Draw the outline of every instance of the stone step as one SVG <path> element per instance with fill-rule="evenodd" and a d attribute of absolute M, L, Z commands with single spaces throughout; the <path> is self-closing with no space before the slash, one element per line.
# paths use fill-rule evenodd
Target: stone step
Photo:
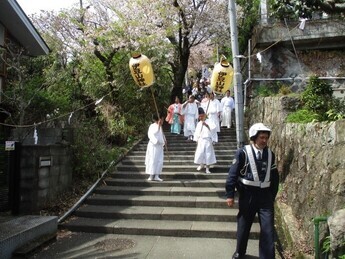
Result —
<path fill-rule="evenodd" d="M 224 184 L 228 174 L 228 168 L 226 171 L 222 172 L 213 172 L 211 174 L 207 174 L 203 171 L 197 171 L 196 168 L 192 171 L 176 172 L 164 172 L 161 174 L 161 178 L 167 181 L 170 180 L 176 179 L 177 180 L 188 180 L 192 181 L 195 180 L 218 179 L 224 179 Z M 146 180 L 149 176 L 143 171 L 120 171 L 116 172 L 109 173 L 109 177 L 113 178 L 132 179 L 142 179 Z M 212 171 L 213 167 L 211 165 L 210 170 Z M 153 182 L 156 183 L 158 182 Z"/>
<path fill-rule="evenodd" d="M 130 195 L 103 195 L 95 194 L 87 199 L 85 203 L 90 205 L 125 206 L 155 206 L 162 207 L 166 206 L 175 207 L 184 207 L 207 208 L 227 208 L 225 198 L 217 197 L 204 197 L 182 196 L 168 196 L 146 195 L 142 196 Z M 237 208 L 237 202 L 236 202 L 234 208 Z"/>
<path fill-rule="evenodd" d="M 179 172 L 192 171 L 196 171 L 196 169 L 198 165 L 194 164 L 188 164 L 173 165 L 169 164 L 167 165 L 163 165 L 163 168 L 162 173 L 169 172 L 174 172 L 178 173 Z M 145 165 L 146 164 L 143 163 L 136 165 L 128 165 L 118 164 L 117 169 L 119 171 L 130 171 L 145 172 Z M 228 172 L 228 171 L 230 164 L 224 164 L 226 163 L 222 164 L 217 164 L 213 165 L 211 169 L 210 168 L 211 173 L 222 173 Z"/>
<path fill-rule="evenodd" d="M 184 147 L 182 146 L 189 147 L 194 147 L 198 144 L 197 143 L 196 141 L 188 141 L 184 140 L 176 141 L 168 141 L 167 139 L 168 146 L 170 146 L 175 148 Z M 230 139 L 218 138 L 218 142 L 213 145 L 218 146 L 227 146 L 236 147 L 236 138 Z M 148 140 L 143 140 L 142 142 L 138 143 L 137 147 L 138 146 L 147 146 L 148 142 Z"/>
<path fill-rule="evenodd" d="M 172 151 L 175 153 L 187 151 L 194 151 L 195 153 L 196 145 L 184 145 L 182 144 L 175 147 L 173 147 L 168 144 L 167 149 L 168 147 L 168 151 Z M 236 148 L 235 146 L 227 145 L 225 144 L 227 143 L 222 144 L 216 143 L 214 146 L 214 148 L 215 152 L 220 151 L 231 153 L 235 152 Z M 146 145 L 142 144 L 143 145 L 138 145 L 136 148 L 137 151 L 142 151 L 147 149 L 147 143 Z M 165 146 L 165 150 L 166 152 L 166 148 Z"/>
<path fill-rule="evenodd" d="M 226 208 L 206 208 L 184 207 L 172 207 L 150 206 L 113 206 L 91 205 L 85 205 L 74 214 L 79 217 L 96 218 L 126 219 L 139 219 L 160 220 L 201 221 L 210 221 L 217 222 L 228 221 L 226 222 L 236 221 L 237 210 Z"/>
<path fill-rule="evenodd" d="M 97 187 L 92 196 L 88 197 L 83 206 L 75 212 L 75 217 L 61 226 L 73 231 L 108 233 L 132 235 L 151 235 L 183 237 L 236 238 L 236 216 L 238 212 L 237 203 L 234 208 L 227 208 L 225 200 L 225 181 L 236 150 L 236 141 L 235 130 L 223 130 L 219 135 L 219 142 L 214 145 L 218 163 L 210 167 L 211 174 L 206 174 L 204 169 L 200 172 L 195 169 L 199 166 L 193 163 L 196 146 L 196 142 L 186 140 L 183 135 L 176 135 L 165 132 L 168 143 L 168 147 L 165 151 L 163 170 L 161 176 L 164 182 L 148 181 L 148 176 L 145 172 L 145 160 L 147 144 L 147 139 L 140 142 L 118 163 L 114 171 L 109 173 L 102 186 Z M 252 228 L 252 238 L 258 238 L 259 228 L 256 221 Z"/>
<path fill-rule="evenodd" d="M 195 153 L 195 149 L 191 150 L 177 151 L 170 149 L 164 153 L 166 157 L 170 156 L 172 158 L 175 156 L 183 156 L 181 155 L 192 157 L 194 158 Z M 216 159 L 219 156 L 226 156 L 230 159 L 232 160 L 235 153 L 236 152 L 230 152 L 227 150 L 222 149 L 220 150 L 215 150 Z M 141 149 L 143 150 L 133 150 L 129 152 L 126 156 L 127 157 L 140 156 L 144 156 L 145 158 L 146 153 L 146 149 Z"/>
<path fill-rule="evenodd" d="M 162 182 L 150 181 L 144 181 L 141 179 L 110 178 L 106 178 L 105 183 L 109 186 L 127 186 L 150 187 L 158 186 L 167 187 L 172 187 L 174 186 L 179 187 L 177 186 L 184 187 L 213 187 L 224 188 L 225 184 L 225 179 L 217 179 L 195 180 L 191 179 L 171 180 L 166 180 Z"/>
<path fill-rule="evenodd" d="M 14 251 L 19 248 L 44 236 L 51 236 L 57 233 L 57 216 L 41 216 L 27 215 L 8 221 L 4 222 L 0 224 L 0 258 L 3 259 L 11 258 Z"/>
<path fill-rule="evenodd" d="M 236 136 L 236 132 L 235 129 L 226 129 L 222 128 L 221 131 L 222 132 L 218 132 L 218 136 Z M 182 137 L 183 138 L 184 138 L 184 134 L 183 133 L 181 134 L 173 134 L 169 132 L 171 131 L 164 131 L 165 137 L 168 138 L 173 138 L 171 139 L 175 138 L 177 139 Z"/>
<path fill-rule="evenodd" d="M 138 235 L 172 236 L 179 237 L 197 237 L 220 238 L 229 238 L 236 239 L 236 223 L 232 222 L 194 221 L 181 221 L 159 220 L 127 219 L 108 219 L 86 218 L 80 218 L 76 217 L 67 222 L 60 227 L 67 228 L 73 231 L 115 234 Z M 259 239 L 259 226 L 257 222 L 252 225 L 250 239 Z"/>
<path fill-rule="evenodd" d="M 164 187 L 160 186 L 154 187 L 147 187 L 141 188 L 143 187 L 123 186 L 101 186 L 93 192 L 96 194 L 115 195 L 113 194 L 122 195 L 155 195 L 160 196 L 158 195 L 165 196 L 192 196 L 203 197 L 201 196 L 208 197 L 225 197 L 225 188 L 213 188 L 201 187 L 197 188 L 175 187 Z"/>
<path fill-rule="evenodd" d="M 189 161 L 193 161 L 194 159 L 194 153 L 187 154 L 183 153 L 184 154 L 179 153 L 181 154 L 176 154 L 172 156 L 170 155 L 169 157 L 171 161 L 172 160 Z M 122 161 L 144 161 L 146 152 L 138 152 L 138 154 L 136 155 L 128 155 L 121 160 Z M 232 154 L 224 153 L 216 155 L 217 161 L 228 160 L 226 161 L 232 160 L 233 156 Z M 165 156 L 165 160 L 168 161 L 168 157 L 166 154 Z"/>
<path fill-rule="evenodd" d="M 228 170 L 223 172 L 217 173 L 218 172 L 213 172 L 210 174 L 206 174 L 204 170 L 199 172 L 195 168 L 193 172 L 189 171 L 181 172 L 163 172 L 160 177 L 165 181 L 176 180 L 186 181 L 209 180 L 224 180 L 224 185 L 228 174 Z M 142 179 L 142 181 L 146 181 L 148 177 L 149 176 L 142 171 L 120 171 L 118 172 L 113 172 L 108 175 L 110 178 L 123 179 Z M 159 182 L 154 181 L 150 182 L 155 185 L 156 187 Z M 210 170 L 213 171 L 213 169 L 211 166 Z"/>
<path fill-rule="evenodd" d="M 189 159 L 183 160 L 173 160 L 170 158 L 166 156 L 163 165 L 164 168 L 167 168 L 171 166 L 178 167 L 182 166 L 187 168 L 189 166 L 195 167 L 195 168 L 199 165 L 194 164 L 194 157 L 190 157 Z M 123 159 L 119 164 L 119 165 L 128 166 L 136 166 L 134 167 L 143 166 L 146 162 L 142 160 L 131 160 Z M 231 161 L 227 159 L 228 160 L 221 160 L 217 159 L 217 163 L 212 167 L 225 167 L 223 166 L 229 167 Z"/>
<path fill-rule="evenodd" d="M 217 132 L 218 136 L 231 136 L 236 137 L 236 133 L 234 129 L 233 130 L 231 129 L 229 130 L 225 129 L 221 129 L 221 132 Z M 168 138 L 174 139 L 185 138 L 184 135 L 185 134 L 173 134 L 168 131 L 164 131 L 165 137 Z"/>

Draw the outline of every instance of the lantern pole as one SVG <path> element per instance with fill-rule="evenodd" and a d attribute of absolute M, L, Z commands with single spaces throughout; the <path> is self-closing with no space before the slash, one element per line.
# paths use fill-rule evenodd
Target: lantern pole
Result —
<path fill-rule="evenodd" d="M 148 87 L 150 88 L 151 92 L 155 107 L 158 119 L 160 120 L 161 119 L 160 116 L 158 108 L 154 94 L 152 87 L 153 86 Z M 160 124 L 159 129 L 162 130 L 163 136 L 165 143 L 165 149 L 166 149 L 169 162 L 170 162 L 170 157 L 168 148 L 167 144 L 168 145 L 166 138 L 164 134 L 162 126 Z"/>
<path fill-rule="evenodd" d="M 240 70 L 240 66 L 238 42 L 238 36 L 236 18 L 236 5 L 235 0 L 229 0 L 228 9 L 229 14 L 230 28 L 231 42 L 233 62 L 234 74 L 234 87 L 235 107 L 236 127 L 237 145 L 238 149 L 244 145 L 244 131 L 243 116 L 244 118 L 243 109 L 243 101 L 242 80 L 242 76 Z"/>

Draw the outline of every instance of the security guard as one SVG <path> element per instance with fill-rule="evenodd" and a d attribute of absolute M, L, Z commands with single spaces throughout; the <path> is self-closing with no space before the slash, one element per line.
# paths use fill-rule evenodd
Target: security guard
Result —
<path fill-rule="evenodd" d="M 256 123 L 249 128 L 249 136 L 251 144 L 237 150 L 233 164 L 230 168 L 226 183 L 226 190 L 227 204 L 230 208 L 234 205 L 235 187 L 239 194 L 239 211 L 237 217 L 237 244 L 236 249 L 232 259 L 243 258 L 246 253 L 247 246 L 250 230 L 256 214 L 258 214 L 260 227 L 259 254 L 260 259 L 275 259 L 274 236 L 274 202 L 278 189 L 279 177 L 275 161 L 275 154 L 266 146 L 271 133 L 271 130 L 262 123 Z"/>

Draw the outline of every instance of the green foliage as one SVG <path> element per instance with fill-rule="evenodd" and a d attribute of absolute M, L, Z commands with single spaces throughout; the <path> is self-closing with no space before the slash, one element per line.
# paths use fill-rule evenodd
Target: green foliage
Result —
<path fill-rule="evenodd" d="M 256 90 L 257 95 L 261 97 L 266 97 L 274 95 L 274 91 L 270 88 L 266 86 L 259 86 Z"/>
<path fill-rule="evenodd" d="M 326 112 L 327 120 L 334 121 L 338 120 L 343 119 L 345 118 L 345 101 L 344 99 L 334 98 L 333 96 L 332 100 L 332 104 L 331 106 L 332 108 Z"/>
<path fill-rule="evenodd" d="M 322 252 L 324 253 L 328 253 L 330 252 L 330 248 L 331 242 L 330 236 L 327 236 L 324 240 L 322 244 Z"/>
<path fill-rule="evenodd" d="M 289 114 L 287 118 L 287 122 L 304 123 L 315 121 L 334 121 L 345 118 L 345 101 L 337 98 L 333 97 L 333 91 L 331 85 L 321 80 L 316 76 L 311 77 L 307 86 L 303 93 L 301 95 L 302 106 L 301 109 L 293 113 Z"/>
<path fill-rule="evenodd" d="M 237 3 L 236 4 L 242 7 L 240 9 L 239 7 L 240 13 L 240 18 L 239 18 L 237 23 L 238 29 L 238 37 L 239 51 L 240 53 L 244 53 L 247 49 L 248 44 L 248 40 L 252 37 L 253 28 L 257 23 L 259 16 L 259 9 L 260 1 L 258 0 L 251 1 L 243 0 L 239 0 L 235 2 Z"/>
<path fill-rule="evenodd" d="M 321 80 L 317 77 L 314 76 L 310 78 L 308 85 L 302 94 L 301 99 L 305 108 L 306 109 L 318 114 L 321 120 L 327 120 L 326 112 L 331 109 L 333 91 L 331 85 Z"/>
<path fill-rule="evenodd" d="M 80 122 L 74 130 L 74 142 L 72 146 L 73 151 L 74 171 L 74 176 L 76 180 L 81 179 L 85 179 L 94 180 L 98 178 L 100 173 L 108 166 L 111 161 L 119 159 L 128 149 L 128 148 L 136 138 L 131 138 L 131 141 L 126 143 L 123 147 L 112 145 L 109 144 L 108 136 L 109 136 L 108 132 L 102 128 L 103 123 L 96 119 L 90 120 L 91 119 Z"/>
<path fill-rule="evenodd" d="M 276 0 L 271 0 L 270 6 L 271 8 L 271 15 L 279 20 L 284 20 L 284 18 L 287 18 L 294 19 L 298 18 L 296 13 L 294 12 L 293 7 L 291 4 L 286 3 L 286 1 Z"/>
<path fill-rule="evenodd" d="M 260 85 L 254 89 L 254 95 L 264 97 L 279 95 L 288 95 L 292 94 L 292 92 L 289 86 L 284 84 L 280 82 L 270 82 L 272 83 L 268 83 L 265 85 Z"/>
<path fill-rule="evenodd" d="M 292 92 L 289 86 L 285 85 L 282 85 L 279 89 L 278 94 L 281 95 L 288 95 L 292 93 Z"/>
<path fill-rule="evenodd" d="M 292 123 L 307 123 L 315 121 L 318 121 L 318 115 L 311 111 L 306 109 L 302 109 L 288 115 L 286 119 L 287 122 Z"/>
<path fill-rule="evenodd" d="M 67 105 L 66 100 L 69 98 L 65 95 L 55 95 L 54 93 L 50 92 L 45 80 L 44 70 L 51 65 L 51 61 L 48 56 L 42 56 L 34 58 L 30 58 L 25 56 L 19 52 L 17 53 L 11 52 L 11 55 L 9 59 L 8 76 L 7 86 L 4 90 L 3 104 L 11 111 L 10 123 L 15 124 L 30 124 L 42 122 L 46 119 L 49 114 L 53 114 L 58 109 L 62 110 Z"/>
<path fill-rule="evenodd" d="M 316 12 L 324 12 L 330 14 L 343 14 L 345 10 L 343 3 L 343 1 L 338 1 L 316 0 L 271 0 L 270 4 L 271 14 L 274 17 L 278 18 L 279 20 L 290 19 L 294 19 L 296 20 L 301 17 L 306 18 L 313 18 L 313 14 Z"/>
<path fill-rule="evenodd" d="M 312 16 L 313 11 L 317 9 L 317 7 L 315 4 L 316 1 L 312 0 L 296 0 L 292 1 L 286 0 L 280 1 L 282 0 L 272 0 L 271 3 L 271 11 L 272 9 L 271 15 L 276 18 L 280 20 L 288 19 L 292 19 L 296 20 L 300 17 L 309 18 L 313 17 Z"/>
<path fill-rule="evenodd" d="M 280 85 L 278 84 L 268 84 L 266 85 L 259 85 L 255 90 L 255 95 L 262 97 L 274 96 L 274 95 L 278 94 L 280 87 Z"/>
<path fill-rule="evenodd" d="M 345 254 L 343 254 L 338 257 L 340 259 L 345 259 Z M 345 239 L 343 239 L 341 245 L 343 248 L 345 245 Z"/>

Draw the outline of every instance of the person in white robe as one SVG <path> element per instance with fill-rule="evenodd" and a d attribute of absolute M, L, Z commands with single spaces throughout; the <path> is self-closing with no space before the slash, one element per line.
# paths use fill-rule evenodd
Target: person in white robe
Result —
<path fill-rule="evenodd" d="M 209 107 L 210 95 L 207 91 L 204 96 L 200 103 L 200 108 L 201 106 L 206 113 L 207 113 Z"/>
<path fill-rule="evenodd" d="M 217 163 L 213 143 L 217 140 L 214 138 L 215 134 L 216 126 L 212 120 L 206 118 L 205 112 L 203 108 L 199 107 L 199 121 L 197 125 L 195 130 L 194 139 L 197 143 L 197 147 L 195 153 L 194 159 L 194 163 L 199 165 L 197 168 L 198 172 L 204 168 L 206 168 L 205 172 L 208 174 L 211 173 L 209 169 L 211 165 Z"/>
<path fill-rule="evenodd" d="M 220 116 L 222 111 L 220 102 L 219 101 L 219 100 L 214 97 L 214 93 L 213 92 L 204 96 L 209 99 L 207 100 L 209 101 L 203 101 L 201 107 L 203 108 L 207 115 L 208 119 L 209 119 L 215 124 L 216 128 L 215 135 L 214 137 L 216 141 L 214 142 L 218 142 L 218 132 L 220 132 Z"/>
<path fill-rule="evenodd" d="M 164 155 L 165 135 L 164 137 L 162 126 L 165 117 L 158 118 L 158 114 L 154 114 L 153 117 L 154 122 L 150 125 L 148 131 L 148 135 L 149 141 L 147 147 L 145 161 L 145 173 L 150 175 L 148 179 L 150 181 L 154 180 L 155 181 L 164 181 L 159 177 L 162 172 L 163 167 Z"/>
<path fill-rule="evenodd" d="M 182 105 L 182 113 L 184 116 L 184 124 L 183 129 L 184 135 L 188 140 L 192 140 L 195 130 L 196 124 L 198 117 L 198 108 L 197 104 L 193 95 L 190 95 L 188 100 Z"/>
<path fill-rule="evenodd" d="M 231 128 L 232 120 L 232 110 L 233 110 L 235 105 L 234 100 L 230 95 L 230 91 L 228 90 L 227 89 L 226 94 L 222 99 L 221 102 L 222 110 L 222 114 L 221 127 L 224 127 Z"/>

